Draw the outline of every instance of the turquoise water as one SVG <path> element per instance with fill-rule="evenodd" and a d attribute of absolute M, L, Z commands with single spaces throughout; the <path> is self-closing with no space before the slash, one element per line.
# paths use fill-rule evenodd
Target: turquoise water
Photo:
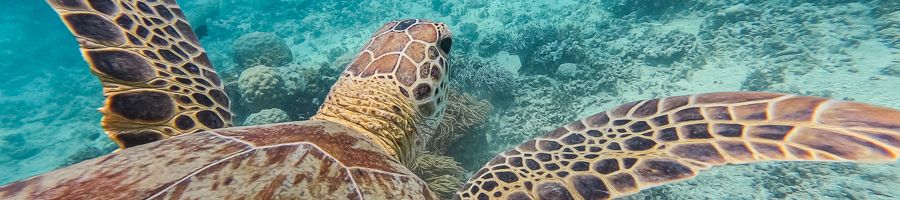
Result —
<path fill-rule="evenodd" d="M 387 21 L 404 18 L 424 18 L 447 23 L 454 33 L 452 82 L 463 92 L 490 103 L 494 108 L 478 126 L 470 129 L 445 151 L 471 173 L 498 152 L 567 122 L 631 101 L 666 96 L 704 92 L 745 90 L 781 92 L 853 100 L 900 109 L 900 50 L 900 5 L 894 1 L 667 1 L 595 1 L 487 2 L 460 0 L 419 3 L 400 1 L 327 1 L 277 0 L 263 1 L 195 0 L 180 3 L 233 97 L 238 99 L 237 78 L 245 68 L 235 58 L 242 48 L 239 39 L 247 33 L 264 32 L 288 47 L 289 62 L 275 66 L 286 85 L 266 106 L 283 110 L 289 120 L 302 120 L 314 113 L 337 74 L 379 25 Z M 94 110 L 102 105 L 101 87 L 81 57 L 75 41 L 53 11 L 41 1 L 15 1 L 0 8 L 0 68 L 0 130 L 0 184 L 22 179 L 85 159 L 102 155 L 116 148 L 99 127 L 100 114 Z M 631 198 L 650 199 L 726 198 L 731 199 L 900 199 L 900 164 L 872 165 L 805 163 L 765 163 L 715 168 L 690 181 L 645 191 Z M 261 107 L 235 99 L 236 124 L 244 124 Z"/>

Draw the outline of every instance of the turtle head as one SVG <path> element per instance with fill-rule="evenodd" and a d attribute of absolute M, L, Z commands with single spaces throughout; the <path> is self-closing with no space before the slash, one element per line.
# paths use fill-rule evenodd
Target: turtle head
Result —
<path fill-rule="evenodd" d="M 332 88 L 322 107 L 313 119 L 336 121 L 355 128 L 382 146 L 390 153 L 406 164 L 412 163 L 422 149 L 425 142 L 430 138 L 440 121 L 447 103 L 447 92 L 450 66 L 449 53 L 452 45 L 451 32 L 445 24 L 416 19 L 408 19 L 389 22 L 382 26 L 363 47 L 355 59 L 350 63 Z"/>
<path fill-rule="evenodd" d="M 370 41 L 345 71 L 345 76 L 372 77 L 394 81 L 397 86 L 396 90 L 411 104 L 415 105 L 417 114 L 430 118 L 434 118 L 438 121 L 446 104 L 449 73 L 449 55 L 452 44 L 451 34 L 446 24 L 417 19 L 406 19 L 386 23 L 373 35 Z M 430 130 L 438 124 L 431 124 Z"/>

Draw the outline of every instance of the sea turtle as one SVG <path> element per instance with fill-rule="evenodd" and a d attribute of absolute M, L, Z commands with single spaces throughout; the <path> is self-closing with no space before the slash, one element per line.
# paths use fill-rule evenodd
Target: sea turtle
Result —
<path fill-rule="evenodd" d="M 446 101 L 451 33 L 445 24 L 413 19 L 388 22 L 374 34 L 351 64 L 347 66 L 317 114 L 308 121 L 231 128 L 228 97 L 175 0 L 48 0 L 80 43 L 85 58 L 104 86 L 103 128 L 122 149 L 114 153 L 0 187 L 1 199 L 226 199 L 241 198 L 270 199 L 435 199 L 434 193 L 408 169 L 442 115 Z M 809 161 L 894 162 L 900 152 L 900 111 L 891 108 L 814 97 L 756 92 L 733 92 L 676 96 L 628 103 L 576 121 L 500 154 L 473 175 L 454 197 L 458 199 L 608 199 L 632 194 L 644 189 L 691 178 L 712 166 L 774 160 Z"/>

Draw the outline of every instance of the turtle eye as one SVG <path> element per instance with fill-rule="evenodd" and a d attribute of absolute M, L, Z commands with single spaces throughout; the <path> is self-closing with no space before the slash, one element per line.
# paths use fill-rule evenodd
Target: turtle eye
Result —
<path fill-rule="evenodd" d="M 448 54 L 449 54 L 451 49 L 452 43 L 452 38 L 448 37 L 444 38 L 439 41 L 439 45 L 442 51 L 443 51 Z"/>

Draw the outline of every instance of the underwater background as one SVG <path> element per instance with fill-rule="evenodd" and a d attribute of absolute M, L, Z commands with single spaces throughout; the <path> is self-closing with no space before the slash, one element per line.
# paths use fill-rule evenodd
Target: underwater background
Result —
<path fill-rule="evenodd" d="M 500 151 L 569 122 L 630 101 L 666 96 L 719 91 L 766 91 L 819 96 L 900 108 L 900 1 L 800 0 L 755 1 L 751 0 L 698 0 L 492 1 L 458 0 L 405 1 L 293 0 L 181 0 L 182 7 L 226 85 L 238 126 L 304 120 L 314 113 L 337 76 L 375 30 L 390 19 L 421 18 L 447 23 L 454 34 L 451 77 L 454 88 L 440 135 L 429 147 L 429 155 L 420 160 L 428 169 L 414 169 L 422 178 L 450 189 Z M 0 185 L 109 153 L 117 148 L 100 129 L 101 84 L 89 71 L 72 36 L 50 7 L 42 1 L 8 1 L 0 12 L 0 82 Z M 900 199 L 900 164 L 770 163 L 717 167 L 700 174 L 696 179 L 646 190 L 626 199 Z"/>

